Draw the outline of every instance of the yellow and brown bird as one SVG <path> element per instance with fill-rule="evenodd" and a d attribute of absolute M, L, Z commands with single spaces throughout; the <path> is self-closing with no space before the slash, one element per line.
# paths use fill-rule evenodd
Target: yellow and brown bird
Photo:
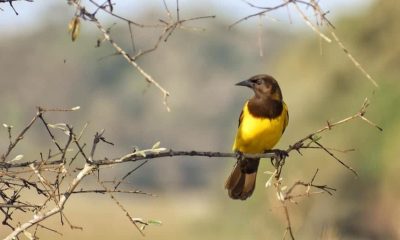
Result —
<path fill-rule="evenodd" d="M 244 200 L 251 196 L 255 187 L 257 171 L 260 159 L 252 158 L 245 158 L 240 155 L 243 153 L 252 154 L 263 153 L 273 148 L 277 143 L 285 130 L 289 120 L 288 109 L 283 100 L 282 93 L 278 83 L 273 77 L 265 74 L 254 76 L 247 80 L 238 83 L 235 85 L 250 87 L 254 92 L 254 96 L 245 103 L 239 118 L 239 124 L 235 140 L 233 146 L 233 151 L 238 152 L 238 160 L 234 168 L 226 182 L 225 187 L 228 191 L 229 196 L 233 199 L 239 199 Z"/>

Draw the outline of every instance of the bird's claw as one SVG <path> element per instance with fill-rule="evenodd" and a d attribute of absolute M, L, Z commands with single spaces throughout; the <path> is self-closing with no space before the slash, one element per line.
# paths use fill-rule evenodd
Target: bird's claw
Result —
<path fill-rule="evenodd" d="M 241 160 L 239 159 L 243 159 L 243 152 L 237 151 L 235 152 L 236 158 L 236 159 Z"/>
<path fill-rule="evenodd" d="M 237 151 L 235 153 L 237 160 L 237 164 L 243 168 L 247 165 L 247 160 L 244 156 L 243 152 Z"/>
<path fill-rule="evenodd" d="M 273 153 L 276 155 L 273 157 L 271 157 L 271 164 L 277 168 L 280 165 L 284 162 L 285 158 L 289 156 L 287 151 L 282 150 L 278 149 L 274 149 L 266 151 L 266 153 Z"/>
<path fill-rule="evenodd" d="M 272 158 L 274 158 L 283 159 L 289 156 L 288 152 L 284 150 L 276 149 L 273 149 L 265 151 L 265 153 L 274 153 L 275 155 L 276 156 Z"/>
<path fill-rule="evenodd" d="M 277 149 L 273 149 L 272 152 L 274 152 L 277 158 L 282 159 L 283 159 L 289 156 L 288 152 L 284 150 Z"/>

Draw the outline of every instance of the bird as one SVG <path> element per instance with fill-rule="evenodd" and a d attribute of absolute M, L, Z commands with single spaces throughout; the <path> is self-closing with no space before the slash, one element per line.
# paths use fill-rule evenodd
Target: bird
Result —
<path fill-rule="evenodd" d="M 288 124 L 289 120 L 288 108 L 283 99 L 282 92 L 278 83 L 272 76 L 265 74 L 260 74 L 235 84 L 238 86 L 244 86 L 253 90 L 254 96 L 246 101 L 240 114 L 238 127 L 232 150 L 237 153 L 237 161 L 225 184 L 229 197 L 235 199 L 245 200 L 251 196 L 255 188 L 257 172 L 260 158 L 245 158 L 242 154 L 260 154 L 273 149 L 280 139 Z"/>

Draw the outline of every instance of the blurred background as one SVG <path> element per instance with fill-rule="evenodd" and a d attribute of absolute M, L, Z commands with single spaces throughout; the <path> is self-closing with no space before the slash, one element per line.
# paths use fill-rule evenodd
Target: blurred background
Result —
<path fill-rule="evenodd" d="M 289 185 L 297 180 L 309 180 L 319 167 L 316 183 L 325 184 L 338 189 L 334 196 L 324 194 L 302 200 L 289 206 L 295 235 L 300 239 L 400 239 L 400 191 L 398 187 L 400 164 L 399 158 L 400 114 L 400 65 L 400 2 L 396 0 L 376 1 L 321 1 L 342 41 L 350 51 L 377 81 L 380 86 L 376 89 L 350 61 L 337 45 L 322 42 L 292 10 L 290 21 L 286 10 L 273 12 L 262 20 L 261 34 L 264 57 L 259 56 L 260 19 L 256 18 L 242 23 L 229 31 L 228 26 L 238 19 L 256 11 L 241 1 L 209 1 L 181 1 L 180 11 L 182 18 L 216 14 L 216 19 L 188 22 L 187 26 L 204 27 L 206 31 L 178 30 L 153 53 L 141 59 L 139 63 L 158 81 L 170 91 L 169 104 L 172 112 L 166 112 L 159 90 L 147 84 L 140 75 L 105 43 L 96 49 L 96 40 L 100 35 L 91 23 L 83 22 L 80 37 L 72 43 L 66 29 L 74 13 L 72 8 L 62 1 L 14 2 L 18 17 L 7 4 L 2 4 L 0 15 L 0 73 L 0 122 L 13 125 L 17 132 L 35 115 L 35 106 L 54 107 L 82 106 L 78 112 L 49 114 L 49 122 L 69 122 L 77 129 L 90 122 L 84 137 L 90 142 L 95 131 L 106 128 L 106 137 L 117 146 L 101 146 L 96 156 L 116 157 L 131 151 L 132 147 L 147 148 L 160 141 L 162 147 L 184 150 L 230 151 L 237 125 L 237 121 L 243 102 L 252 95 L 247 89 L 235 87 L 235 83 L 260 73 L 272 74 L 279 81 L 290 112 L 290 123 L 277 148 L 283 148 L 325 125 L 327 120 L 335 121 L 356 113 L 367 96 L 372 101 L 366 116 L 384 129 L 381 133 L 362 121 L 351 122 L 323 135 L 321 143 L 332 148 L 357 150 L 337 155 L 359 172 L 358 178 L 327 155 L 317 150 L 304 151 L 303 156 L 292 152 L 284 170 L 284 182 Z M 157 197 L 137 195 L 116 195 L 134 217 L 162 220 L 162 226 L 151 226 L 145 231 L 149 239 L 280 239 L 284 232 L 285 220 L 274 190 L 265 188 L 268 176 L 262 172 L 273 169 L 268 160 L 261 165 L 254 195 L 248 201 L 234 201 L 228 198 L 223 185 L 234 163 L 234 159 L 190 158 L 155 159 L 150 161 L 128 179 L 132 188 L 154 193 Z M 73 224 L 83 227 L 84 231 L 60 227 L 57 217 L 44 223 L 63 232 L 64 237 L 48 231 L 41 232 L 42 239 L 133 239 L 142 238 L 119 209 L 106 195 L 79 195 L 72 198 L 64 211 Z M 167 19 L 161 1 L 116 2 L 115 12 L 138 22 L 156 23 L 159 18 Z M 40 151 L 47 152 L 49 141 L 38 124 L 15 153 L 24 153 L 26 159 L 38 157 Z M 103 16 L 105 26 L 116 24 L 111 31 L 125 49 L 130 49 L 130 35 L 125 24 Z M 158 30 L 134 28 L 136 49 L 146 48 L 156 41 Z M 103 180 L 112 180 L 123 175 L 138 164 L 129 163 L 103 171 Z M 0 146 L 7 149 L 7 130 L 2 128 Z M 0 226 L 0 238 L 10 230 Z M 176 1 L 167 1 L 172 10 Z"/>

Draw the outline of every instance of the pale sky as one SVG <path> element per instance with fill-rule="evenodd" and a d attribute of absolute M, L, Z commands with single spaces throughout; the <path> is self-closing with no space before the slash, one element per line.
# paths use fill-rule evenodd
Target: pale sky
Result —
<path fill-rule="evenodd" d="M 46 16 L 55 8 L 68 10 L 72 8 L 67 5 L 65 0 L 56 1 L 52 0 L 34 0 L 34 2 L 18 1 L 13 2 L 14 6 L 19 14 L 18 17 L 12 10 L 8 3 L 1 3 L 0 7 L 3 11 L 0 11 L 0 34 L 10 34 L 17 33 L 21 31 L 34 30 L 34 28 L 39 27 L 44 16 Z M 231 17 L 233 21 L 258 11 L 250 7 L 242 0 L 204 0 L 200 1 L 188 0 L 180 0 L 180 10 L 183 14 L 189 10 L 200 8 L 207 11 L 207 14 L 227 17 Z M 371 4 L 372 0 L 319 0 L 324 10 L 330 10 L 330 18 L 343 14 L 350 14 L 355 13 Z M 120 14 L 127 16 L 137 13 L 137 9 L 142 9 L 140 12 L 144 11 L 143 8 L 154 8 L 163 9 L 162 0 L 114 0 L 117 3 L 116 10 Z M 268 2 L 268 6 L 279 4 L 283 0 L 254 0 L 249 2 L 259 5 L 263 5 L 263 3 Z M 287 19 L 287 11 L 285 9 L 269 14 L 273 17 L 278 17 L 284 15 Z M 175 9 L 176 0 L 166 0 L 171 10 Z M 66 13 L 67 16 L 72 15 L 72 11 Z M 295 14 L 291 14 L 294 16 L 296 22 Z"/>

